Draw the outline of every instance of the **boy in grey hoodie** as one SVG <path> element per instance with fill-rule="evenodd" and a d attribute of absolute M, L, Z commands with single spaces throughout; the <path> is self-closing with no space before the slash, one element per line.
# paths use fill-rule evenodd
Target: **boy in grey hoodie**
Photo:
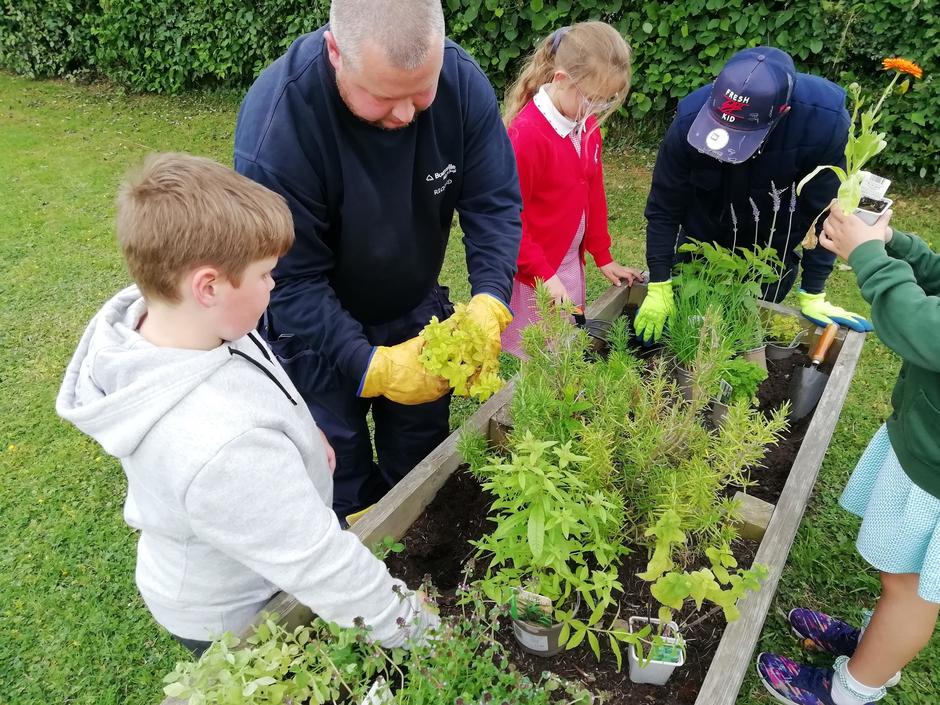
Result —
<path fill-rule="evenodd" d="M 353 534 L 342 530 L 331 508 L 333 454 L 300 396 L 264 342 L 252 331 L 267 305 L 272 284 L 271 269 L 293 242 L 293 218 L 282 197 L 213 161 L 182 154 L 153 155 L 123 185 L 118 195 L 117 234 L 128 268 L 136 283 L 113 297 L 90 322 L 69 365 L 56 404 L 57 411 L 121 461 L 128 480 L 124 519 L 139 532 L 136 584 L 155 619 L 180 641 L 198 652 L 220 633 L 241 630 L 278 589 L 286 590 L 326 620 L 350 627 L 361 616 L 374 640 L 386 646 L 406 645 L 438 622 L 419 595 L 410 592 Z"/>

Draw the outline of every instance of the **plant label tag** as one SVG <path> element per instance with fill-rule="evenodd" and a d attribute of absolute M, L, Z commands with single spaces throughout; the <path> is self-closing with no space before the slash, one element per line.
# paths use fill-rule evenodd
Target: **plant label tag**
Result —
<path fill-rule="evenodd" d="M 528 621 L 535 621 L 531 619 L 533 612 L 540 612 L 547 617 L 551 617 L 552 613 L 552 601 L 548 598 L 539 594 L 519 588 L 516 592 L 515 596 L 517 608 L 522 617 Z"/>
<path fill-rule="evenodd" d="M 375 681 L 363 700 L 360 705 L 394 705 L 394 698 L 385 679 L 379 676 Z"/>
<path fill-rule="evenodd" d="M 863 178 L 861 184 L 861 196 L 865 197 L 878 201 L 883 200 L 892 181 L 890 180 L 865 171 L 861 172 Z"/>
<path fill-rule="evenodd" d="M 548 651 L 548 637 L 532 634 L 526 631 L 517 623 L 513 621 L 513 629 L 516 639 L 524 646 L 534 651 Z"/>
<path fill-rule="evenodd" d="M 726 381 L 723 378 L 720 383 L 719 401 L 723 402 L 730 398 L 733 391 L 732 386 Z"/>

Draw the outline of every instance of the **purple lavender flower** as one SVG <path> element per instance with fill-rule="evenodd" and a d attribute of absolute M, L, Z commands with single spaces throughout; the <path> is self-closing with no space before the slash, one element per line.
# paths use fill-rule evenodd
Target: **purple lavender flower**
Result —
<path fill-rule="evenodd" d="M 770 183 L 771 187 L 770 195 L 772 200 L 773 205 L 773 209 L 775 213 L 779 211 L 781 207 L 781 196 L 786 189 L 782 189 L 780 190 L 776 189 L 774 182 L 773 183 L 772 179 Z"/>

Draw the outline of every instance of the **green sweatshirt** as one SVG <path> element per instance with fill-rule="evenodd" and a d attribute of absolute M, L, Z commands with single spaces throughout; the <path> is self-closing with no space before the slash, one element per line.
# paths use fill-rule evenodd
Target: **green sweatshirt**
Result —
<path fill-rule="evenodd" d="M 871 305 L 874 327 L 880 339 L 903 359 L 903 365 L 892 395 L 893 412 L 887 422 L 891 443 L 903 469 L 913 482 L 933 496 L 940 498 L 940 254 L 932 252 L 926 243 L 912 235 L 896 231 L 887 246 L 879 241 L 869 241 L 857 247 L 848 259 L 855 273 L 863 296 Z"/>

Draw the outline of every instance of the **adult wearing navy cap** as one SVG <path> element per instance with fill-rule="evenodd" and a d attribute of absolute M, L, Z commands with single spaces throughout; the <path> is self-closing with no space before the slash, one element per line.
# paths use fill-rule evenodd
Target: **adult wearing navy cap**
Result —
<path fill-rule="evenodd" d="M 835 256 L 821 248 L 799 252 L 798 248 L 812 222 L 836 195 L 838 180 L 830 171 L 815 178 L 796 196 L 795 185 L 820 164 L 844 165 L 844 153 L 850 122 L 843 89 L 824 78 L 796 72 L 791 56 L 773 47 L 755 47 L 733 55 L 712 85 L 704 86 L 680 101 L 675 117 L 660 148 L 645 212 L 647 220 L 647 260 L 650 273 L 649 292 L 635 319 L 638 336 L 647 341 L 658 340 L 674 308 L 670 277 L 679 246 L 690 239 L 712 242 L 728 247 L 774 246 L 785 266 L 780 281 L 765 287 L 764 298 L 778 302 L 787 295 L 803 267 L 798 302 L 804 315 L 821 326 L 833 321 L 858 331 L 872 330 L 869 321 L 827 301 L 823 290 L 834 263 Z"/>

